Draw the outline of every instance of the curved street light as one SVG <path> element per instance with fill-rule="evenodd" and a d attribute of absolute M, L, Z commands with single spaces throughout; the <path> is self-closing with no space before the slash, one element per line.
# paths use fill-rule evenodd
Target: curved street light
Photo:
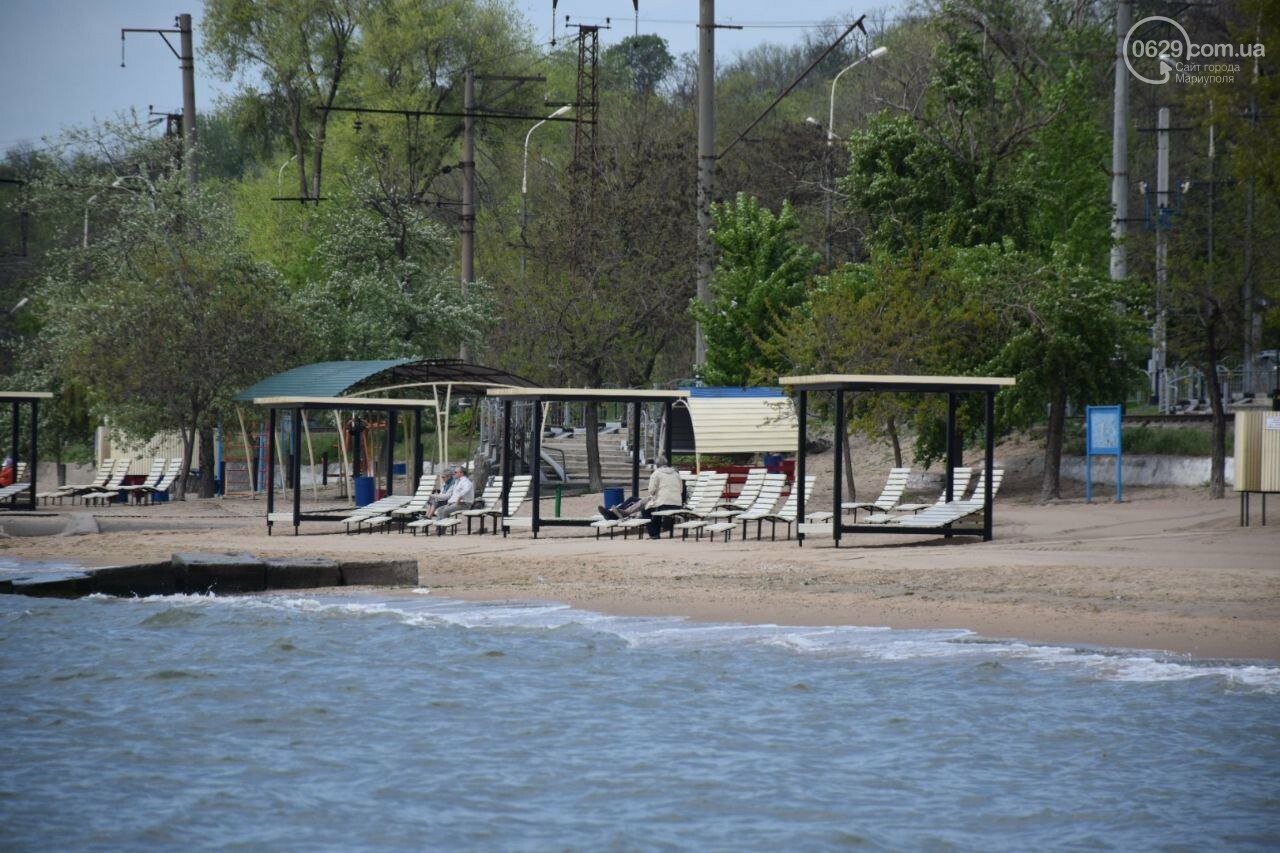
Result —
<path fill-rule="evenodd" d="M 536 129 L 549 120 L 560 116 L 572 109 L 572 105 L 566 105 L 559 108 L 547 117 L 535 123 L 527 133 L 524 145 L 522 181 L 521 190 L 522 196 L 527 195 L 527 174 L 529 143 L 532 134 Z"/>
<path fill-rule="evenodd" d="M 525 235 L 527 224 L 527 179 L 529 146 L 531 135 L 536 129 L 549 120 L 560 116 L 572 109 L 572 105 L 565 105 L 558 108 L 546 118 L 538 121 L 528 131 L 524 142 L 521 193 L 520 234 L 521 240 L 520 272 L 522 289 L 526 279 L 526 254 Z"/>
<path fill-rule="evenodd" d="M 879 46 L 839 71 L 832 80 L 828 121 L 825 129 L 828 154 L 825 159 L 826 181 L 830 184 L 834 179 L 830 150 L 837 137 L 833 130 L 834 116 L 834 102 L 836 86 L 841 76 L 865 61 L 877 59 L 887 53 L 887 47 Z M 828 270 L 831 265 L 832 188 L 828 185 L 825 189 L 825 202 L 824 257 Z M 821 123 L 812 117 L 807 117 L 806 122 L 821 128 Z"/>
<path fill-rule="evenodd" d="M 884 46 L 879 46 L 844 68 L 836 74 L 832 81 L 829 108 L 829 116 L 827 126 L 827 145 L 831 146 L 835 138 L 833 126 L 834 118 L 834 101 L 836 85 L 841 76 L 855 67 L 867 60 L 873 60 L 884 55 L 888 49 Z"/>

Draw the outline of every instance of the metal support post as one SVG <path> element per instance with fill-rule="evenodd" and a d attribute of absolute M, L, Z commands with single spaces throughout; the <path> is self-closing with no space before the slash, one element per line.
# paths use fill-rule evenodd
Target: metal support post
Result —
<path fill-rule="evenodd" d="M 807 392 L 802 390 L 799 394 L 798 401 L 798 440 L 796 474 L 797 482 L 804 484 L 806 475 L 807 414 Z M 805 535 L 799 525 L 803 522 L 806 513 L 805 492 L 803 487 L 797 497 L 797 544 L 802 547 Z M 837 530 L 842 521 L 838 513 L 833 519 L 833 527 Z"/>
<path fill-rule="evenodd" d="M 509 498 L 513 473 L 511 446 L 512 401 L 508 399 L 502 401 L 502 431 L 503 439 L 500 463 L 502 482 L 501 502 L 502 516 L 495 522 L 501 527 L 504 537 L 507 532 L 507 527 L 503 520 L 510 514 Z"/>
<path fill-rule="evenodd" d="M 394 459 L 397 419 L 395 410 L 387 410 L 387 416 L 386 441 L 387 445 L 385 451 L 386 477 L 386 496 L 393 495 L 394 477 Z"/>
<path fill-rule="evenodd" d="M 664 454 L 670 464 L 672 455 L 672 443 L 673 439 L 672 435 L 673 425 L 672 417 L 673 409 L 673 404 L 669 400 L 664 402 L 664 415 L 665 423 L 663 449 Z"/>
<path fill-rule="evenodd" d="M 422 409 L 417 407 L 414 411 L 412 458 L 413 471 L 410 480 L 412 493 L 416 494 L 419 487 L 422 475 L 423 450 L 422 443 Z"/>
<path fill-rule="evenodd" d="M 31 457 L 27 460 L 28 482 L 32 484 L 28 493 L 27 506 L 32 512 L 36 512 L 36 471 L 39 466 L 37 456 L 37 424 L 41 422 L 37 414 L 38 401 L 32 399 L 31 404 Z M 1266 503 L 1263 502 L 1262 520 L 1266 522 Z M 17 474 L 17 465 L 14 465 L 14 470 Z"/>
<path fill-rule="evenodd" d="M 633 402 L 632 409 L 631 440 L 632 448 L 631 497 L 639 497 L 640 440 L 640 422 L 641 406 L 640 402 Z"/>
<path fill-rule="evenodd" d="M 535 400 L 532 407 L 532 456 L 530 460 L 532 496 L 533 503 L 532 512 L 532 524 L 533 538 L 537 538 L 540 520 L 541 480 L 540 462 L 542 430 L 542 407 L 539 401 Z"/>
<path fill-rule="evenodd" d="M 834 452 L 833 501 L 832 509 L 833 515 L 833 534 L 835 547 L 839 547 L 842 531 L 842 479 L 840 475 L 843 464 L 844 435 L 847 428 L 846 421 L 844 393 L 843 388 L 834 390 L 835 398 L 835 433 L 833 445 Z M 803 498 L 803 483 L 797 483 L 801 490 L 800 499 Z M 797 515 L 797 524 L 803 517 Z"/>
<path fill-rule="evenodd" d="M 268 410 L 268 426 L 266 454 L 267 458 L 267 473 L 266 494 L 268 519 L 274 511 L 275 463 L 275 452 L 277 416 L 277 410 L 273 407 Z M 268 530 L 269 536 L 272 522 L 268 520 Z"/>
<path fill-rule="evenodd" d="M 945 479 L 945 494 L 947 503 L 956 499 L 953 490 L 955 459 L 957 398 L 954 393 L 947 393 L 947 416 L 945 432 L 945 460 L 946 464 Z"/>
<path fill-rule="evenodd" d="M 995 423 L 994 410 L 995 392 L 989 390 L 985 395 L 985 423 L 984 498 L 983 541 L 991 541 L 993 533 L 993 486 L 994 464 L 994 439 Z"/>
<path fill-rule="evenodd" d="M 293 413 L 290 444 L 291 448 L 291 461 L 290 482 L 293 490 L 292 505 L 293 524 L 295 535 L 297 535 L 300 519 L 300 508 L 301 490 L 300 483 L 301 461 L 301 421 L 303 414 L 303 410 L 299 408 L 294 408 Z"/>

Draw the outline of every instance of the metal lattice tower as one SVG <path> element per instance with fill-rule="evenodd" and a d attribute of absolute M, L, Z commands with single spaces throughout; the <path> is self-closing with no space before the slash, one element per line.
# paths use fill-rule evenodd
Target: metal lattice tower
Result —
<path fill-rule="evenodd" d="M 599 26 L 577 25 L 579 30 L 578 41 L 578 62 L 574 144 L 574 168 L 587 168 L 594 176 L 597 159 L 597 135 L 596 130 L 599 107 L 598 96 L 599 62 Z"/>

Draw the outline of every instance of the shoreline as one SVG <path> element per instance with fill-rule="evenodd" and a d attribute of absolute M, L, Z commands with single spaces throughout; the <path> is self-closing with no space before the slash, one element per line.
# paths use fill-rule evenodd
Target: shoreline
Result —
<path fill-rule="evenodd" d="M 987 638 L 1171 653 L 1205 659 L 1280 662 L 1280 524 L 1239 528 L 1236 500 L 1211 501 L 1190 490 L 1149 490 L 1121 504 L 1065 502 L 1049 505 L 1005 501 L 997 510 L 995 540 L 852 536 L 837 550 L 829 537 L 810 537 L 802 549 L 793 542 L 598 539 L 583 529 L 554 529 L 534 541 L 526 529 L 509 535 L 419 537 L 396 533 L 343 535 L 335 525 L 303 525 L 303 535 L 266 535 L 262 501 L 239 499 L 58 513 L 61 518 L 0 516 L 6 531 L 81 521 L 90 514 L 104 532 L 81 535 L 13 536 L 0 540 L 0 559 L 64 562 L 85 566 L 167 559 L 177 552 L 248 552 L 268 558 L 418 559 L 420 585 L 444 597 L 472 600 L 540 600 L 616 615 L 679 616 L 701 621 L 773 624 L 966 629 Z"/>

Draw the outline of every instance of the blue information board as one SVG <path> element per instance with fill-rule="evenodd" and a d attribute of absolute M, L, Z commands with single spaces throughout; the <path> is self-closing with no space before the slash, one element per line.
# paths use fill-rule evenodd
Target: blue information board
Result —
<path fill-rule="evenodd" d="M 1086 502 L 1092 502 L 1092 456 L 1115 456 L 1116 502 L 1122 502 L 1122 407 L 1117 405 L 1111 406 L 1086 406 L 1085 440 L 1086 446 Z"/>

